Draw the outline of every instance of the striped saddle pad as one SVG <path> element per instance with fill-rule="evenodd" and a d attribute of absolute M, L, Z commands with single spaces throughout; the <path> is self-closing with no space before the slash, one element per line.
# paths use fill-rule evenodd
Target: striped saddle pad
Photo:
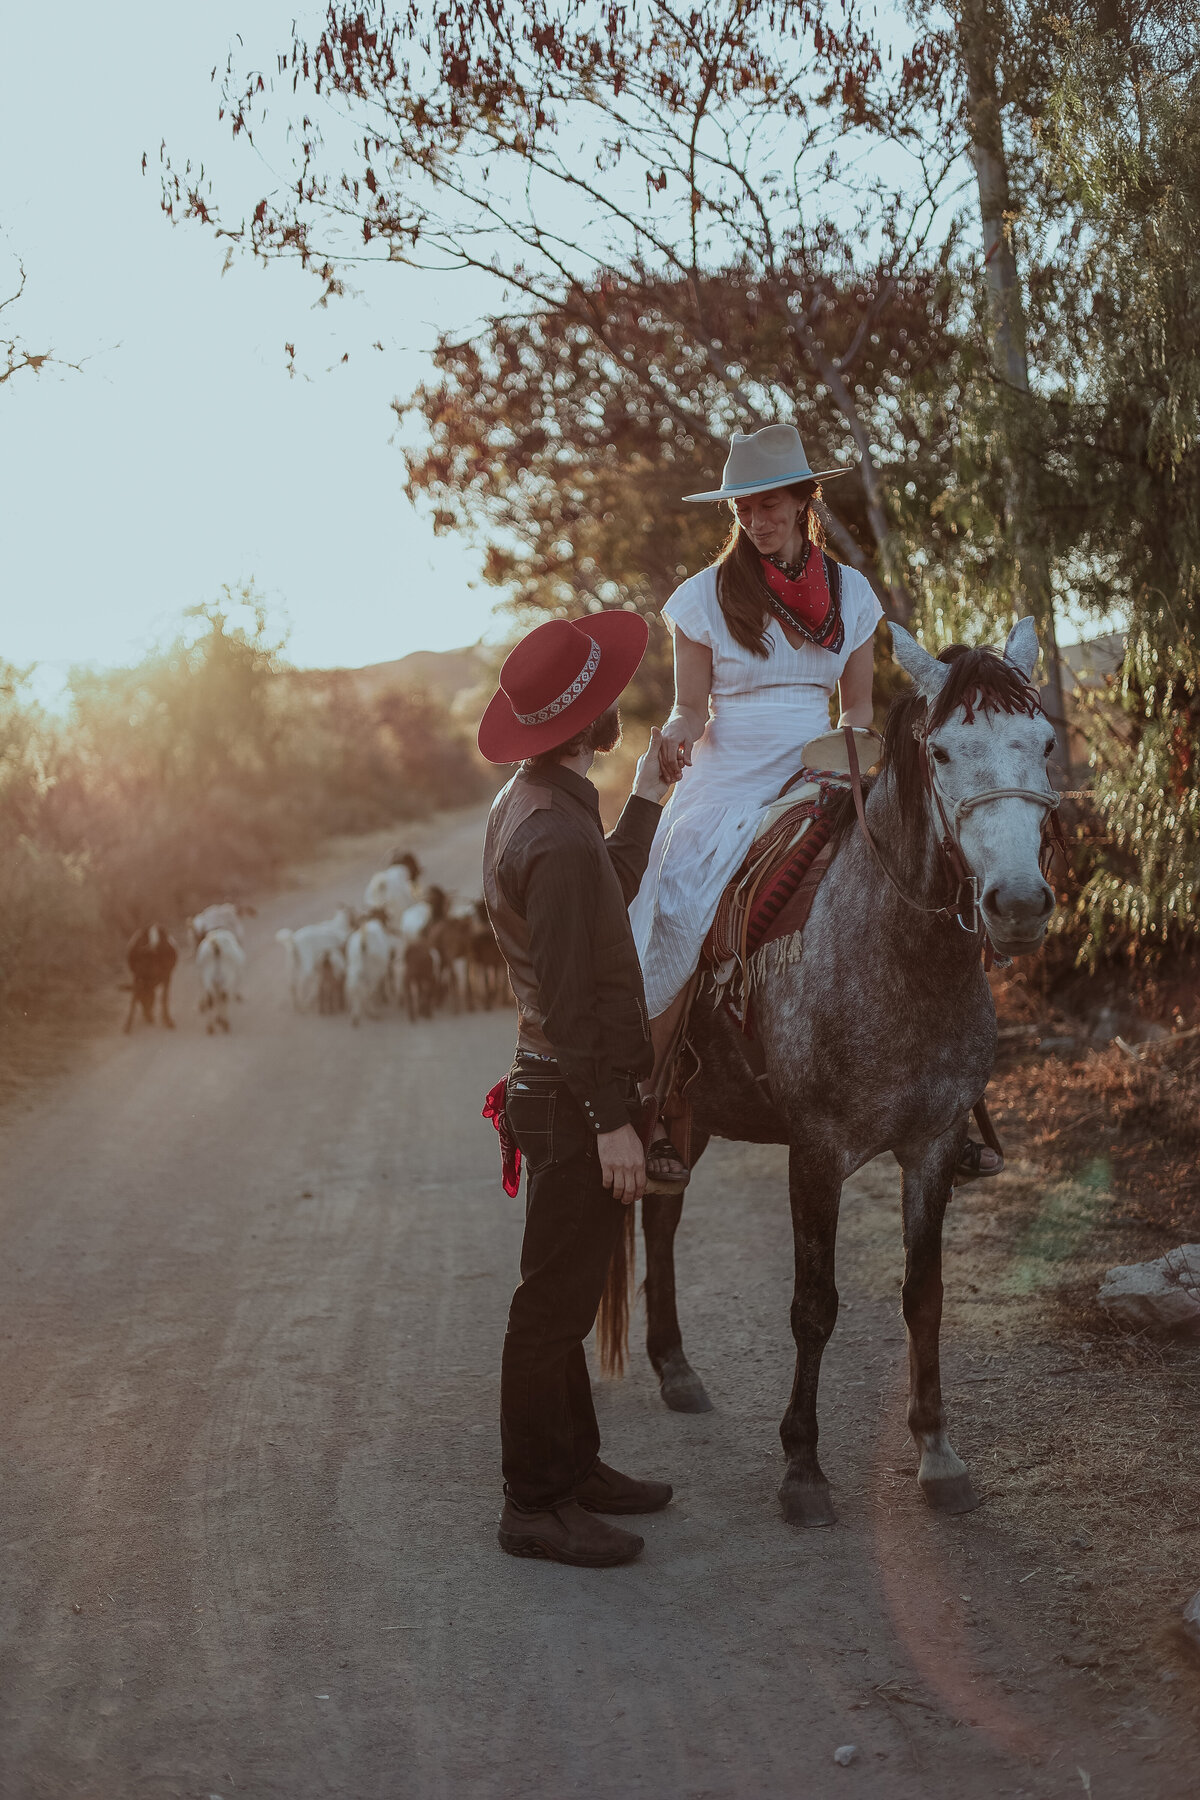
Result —
<path fill-rule="evenodd" d="M 744 862 L 725 889 L 702 952 L 723 999 L 744 1026 L 753 989 L 773 949 L 785 961 L 799 960 L 802 934 L 817 888 L 830 860 L 830 800 L 849 786 L 847 776 L 801 768 L 783 796 L 766 808 Z"/>

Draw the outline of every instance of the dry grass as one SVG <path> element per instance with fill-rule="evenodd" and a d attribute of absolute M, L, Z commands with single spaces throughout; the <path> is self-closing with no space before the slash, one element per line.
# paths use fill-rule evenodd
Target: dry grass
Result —
<path fill-rule="evenodd" d="M 959 1190 L 954 1209 L 957 1246 L 970 1277 L 966 1292 L 948 1288 L 948 1326 L 975 1358 L 993 1359 L 998 1379 L 981 1381 L 975 1408 L 986 1429 L 991 1467 L 977 1467 L 995 1522 L 1011 1534 L 1050 1639 L 1070 1646 L 1064 1653 L 1119 1693 L 1137 1685 L 1189 1710 L 1200 1727 L 1200 1656 L 1190 1648 L 1179 1625 L 1180 1609 L 1200 1586 L 1200 1344 L 1158 1343 L 1122 1333 L 1099 1307 L 1095 1296 L 1104 1271 L 1115 1263 L 1148 1260 L 1182 1241 L 1200 1241 L 1200 1039 L 1162 1040 L 1134 1059 L 1114 1045 L 1068 1057 L 1045 1053 L 1016 1035 L 1009 1037 L 989 1096 L 1008 1158 L 1004 1176 Z M 1048 1035 L 1078 1035 L 1082 1024 L 1018 980 L 997 993 L 1003 1030 L 1036 1021 Z M 1167 1015 L 1185 1028 L 1191 1021 L 1177 1009 Z"/>
<path fill-rule="evenodd" d="M 988 1443 L 987 1460 L 973 1466 L 994 1523 L 1009 1535 L 1048 1639 L 1061 1646 L 1064 1659 L 1092 1668 L 1114 1689 L 1158 1683 L 1186 1702 L 1200 1726 L 1200 1661 L 1194 1663 L 1178 1625 L 1181 1608 L 1200 1585 L 1200 1345 L 1157 1345 L 1118 1333 L 1093 1301 L 1098 1279 L 1113 1260 L 1110 1192 L 1097 1165 L 1057 1177 L 1019 1161 L 998 1179 L 963 1190 L 956 1201 L 956 1265 L 970 1277 L 965 1293 L 956 1283 L 948 1288 L 947 1333 L 977 1363 L 996 1371 L 972 1390 L 973 1436 Z"/>
<path fill-rule="evenodd" d="M 45 994 L 35 1013 L 9 1007 L 0 1016 L 0 1116 L 33 1101 L 43 1083 L 67 1070 L 83 1045 L 99 1032 L 116 1029 L 122 1015 L 125 998 L 117 992 L 117 973 L 114 968 L 111 985 L 96 988 L 58 987 Z"/>

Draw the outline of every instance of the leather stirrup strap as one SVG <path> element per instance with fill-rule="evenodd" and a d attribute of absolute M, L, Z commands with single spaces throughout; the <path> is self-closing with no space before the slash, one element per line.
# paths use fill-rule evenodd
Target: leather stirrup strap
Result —
<path fill-rule="evenodd" d="M 985 1098 L 981 1098 L 972 1109 L 976 1121 L 985 1145 L 1003 1160 L 1004 1153 L 991 1119 Z"/>

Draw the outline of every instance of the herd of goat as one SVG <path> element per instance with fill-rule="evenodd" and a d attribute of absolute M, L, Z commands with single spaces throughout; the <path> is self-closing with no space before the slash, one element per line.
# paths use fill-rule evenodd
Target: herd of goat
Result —
<path fill-rule="evenodd" d="M 422 883 L 421 867 L 410 852 L 396 852 L 389 866 L 370 877 L 361 909 L 342 904 L 331 919 L 275 933 L 286 954 L 290 994 L 294 1008 L 327 1014 L 348 1010 L 353 1026 L 391 1006 L 405 1006 L 410 1019 L 429 1018 L 441 1007 L 489 1010 L 509 997 L 507 976 L 483 902 L 455 903 L 439 885 Z M 207 907 L 188 921 L 201 990 L 200 1007 L 209 1033 L 230 1031 L 229 1003 L 240 1000 L 245 958 L 242 920 L 255 909 L 228 901 Z M 170 986 L 179 948 L 163 925 L 155 922 L 136 932 L 127 949 L 131 994 L 124 1030 L 130 1031 L 139 1007 L 147 1024 L 153 1024 L 156 998 L 162 1025 L 171 1027 Z"/>

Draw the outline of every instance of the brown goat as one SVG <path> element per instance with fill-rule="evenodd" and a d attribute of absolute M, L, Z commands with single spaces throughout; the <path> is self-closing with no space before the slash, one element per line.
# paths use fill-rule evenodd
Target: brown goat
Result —
<path fill-rule="evenodd" d="M 131 1031 L 136 1010 L 140 1006 L 147 1024 L 153 1024 L 155 993 L 161 993 L 160 1015 L 163 1026 L 174 1029 L 174 1022 L 169 1011 L 169 990 L 171 977 L 177 961 L 177 949 L 167 930 L 157 922 L 140 929 L 130 941 L 127 950 L 127 961 L 132 979 L 130 1003 L 123 1030 L 127 1033 Z"/>

